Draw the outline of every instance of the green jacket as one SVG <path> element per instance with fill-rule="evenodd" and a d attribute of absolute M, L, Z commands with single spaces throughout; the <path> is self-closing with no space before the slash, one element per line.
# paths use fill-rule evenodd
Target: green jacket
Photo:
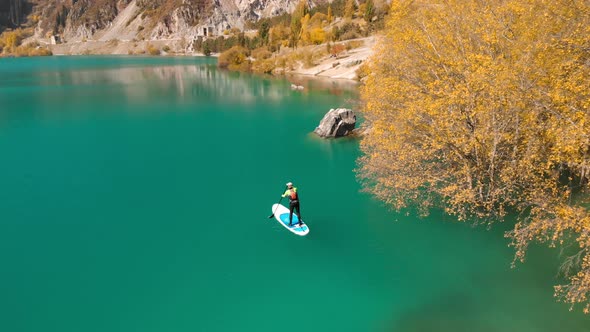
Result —
<path fill-rule="evenodd" d="M 291 191 L 295 191 L 293 192 L 297 193 L 297 189 L 298 188 L 294 187 L 291 189 L 287 189 L 283 195 L 281 196 L 284 197 L 290 197 L 291 193 Z"/>

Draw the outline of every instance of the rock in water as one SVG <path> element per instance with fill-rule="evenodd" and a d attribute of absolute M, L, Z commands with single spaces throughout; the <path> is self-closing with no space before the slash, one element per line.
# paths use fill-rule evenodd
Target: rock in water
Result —
<path fill-rule="evenodd" d="M 356 116 L 351 109 L 340 108 L 336 109 L 330 109 L 320 122 L 319 126 L 314 131 L 315 133 L 324 138 L 331 137 L 340 137 L 348 135 L 355 129 L 356 121 Z"/>

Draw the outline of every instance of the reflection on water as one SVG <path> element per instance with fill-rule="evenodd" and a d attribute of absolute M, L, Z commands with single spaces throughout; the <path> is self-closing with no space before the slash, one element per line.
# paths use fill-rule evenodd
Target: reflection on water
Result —
<path fill-rule="evenodd" d="M 111 58 L 111 66 L 97 65 L 88 59 L 76 66 L 70 67 L 56 65 L 48 68 L 40 67 L 22 68 L 22 70 L 8 70 L 3 73 L 4 78 L 0 85 L 0 101 L 26 95 L 30 98 L 32 90 L 41 111 L 45 106 L 58 103 L 66 108 L 68 104 L 83 104 L 97 98 L 107 98 L 109 102 L 120 104 L 138 104 L 145 105 L 164 104 L 171 105 L 207 102 L 251 104 L 258 102 L 277 103 L 294 94 L 306 95 L 309 90 L 323 90 L 332 95 L 353 94 L 357 90 L 354 82 L 297 77 L 280 78 L 239 73 L 218 70 L 212 61 L 197 61 L 193 64 L 182 63 L 142 63 L 143 59 L 125 58 Z M 304 90 L 291 90 L 291 83 L 304 86 Z M 110 59 L 97 59 L 105 63 Z M 4 71 L 0 65 L 0 74 Z M 5 105 L 12 104 L 6 101 Z"/>
<path fill-rule="evenodd" d="M 356 91 L 358 87 L 358 83 L 354 81 L 342 79 L 332 79 L 323 77 L 319 77 L 306 75 L 288 75 L 286 78 L 293 84 L 304 87 L 303 91 L 316 90 L 325 90 L 334 95 L 341 96 L 349 93 L 352 91 Z"/>
<path fill-rule="evenodd" d="M 172 96 L 189 99 L 193 97 L 207 97 L 224 101 L 252 102 L 259 97 L 274 100 L 279 100 L 285 97 L 289 91 L 282 86 L 267 84 L 262 80 L 242 79 L 234 76 L 227 72 L 219 71 L 213 65 L 185 66 L 165 66 L 100 70 L 82 70 L 62 72 L 57 72 L 50 76 L 45 76 L 46 80 L 42 85 L 75 86 L 81 87 L 88 86 L 118 86 L 126 96 L 128 101 L 143 101 L 147 98 L 158 96 Z"/>

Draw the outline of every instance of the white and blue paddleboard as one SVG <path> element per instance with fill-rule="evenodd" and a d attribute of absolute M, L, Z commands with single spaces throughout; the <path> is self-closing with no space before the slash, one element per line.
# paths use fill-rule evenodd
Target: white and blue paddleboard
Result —
<path fill-rule="evenodd" d="M 274 204 L 272 207 L 272 211 L 275 217 L 279 223 L 292 232 L 298 235 L 303 236 L 309 234 L 309 227 L 304 223 L 300 226 L 298 225 L 299 219 L 295 212 L 294 214 L 293 212 L 292 223 L 293 226 L 289 227 L 289 209 L 284 206 L 280 204 Z"/>

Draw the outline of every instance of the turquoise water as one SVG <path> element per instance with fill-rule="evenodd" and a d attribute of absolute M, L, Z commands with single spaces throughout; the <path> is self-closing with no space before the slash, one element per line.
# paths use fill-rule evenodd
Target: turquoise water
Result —
<path fill-rule="evenodd" d="M 552 285 L 556 284 L 557 250 L 532 248 L 527 263 L 511 270 L 512 252 L 502 234 L 510 225 L 498 225 L 491 229 L 473 228 L 436 212 L 425 220 L 392 212 L 361 192 L 353 171 L 359 152 L 356 140 L 319 140 L 311 132 L 329 108 L 355 105 L 355 87 L 348 84 L 290 79 L 307 87 L 302 91 L 291 91 L 290 81 L 217 71 L 212 60 L 200 58 L 55 57 L 0 60 L 0 332 L 75 331 L 486 331 L 590 331 L 590 318 L 553 299 Z M 293 181 L 300 191 L 303 217 L 311 229 L 307 237 L 296 236 L 268 217 L 288 181 Z"/>

